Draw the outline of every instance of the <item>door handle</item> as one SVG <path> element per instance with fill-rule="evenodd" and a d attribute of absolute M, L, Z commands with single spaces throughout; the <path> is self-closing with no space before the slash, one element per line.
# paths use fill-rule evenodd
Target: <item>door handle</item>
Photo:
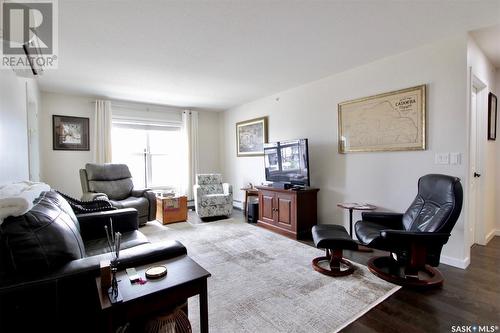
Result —
<path fill-rule="evenodd" d="M 473 176 L 476 178 L 478 178 L 482 175 L 476 172 L 475 171 Z"/>

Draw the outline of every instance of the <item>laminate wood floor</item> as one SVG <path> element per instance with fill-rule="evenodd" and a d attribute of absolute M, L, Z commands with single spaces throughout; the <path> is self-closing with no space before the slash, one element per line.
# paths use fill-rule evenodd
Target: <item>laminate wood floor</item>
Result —
<path fill-rule="evenodd" d="M 399 332 L 409 333 L 416 332 L 452 332 L 452 326 L 486 325 L 500 326 L 500 237 L 496 236 L 486 246 L 474 245 L 471 250 L 471 265 L 465 270 L 442 264 L 438 267 L 445 279 L 443 288 L 426 291 L 415 291 L 403 288 L 375 307 L 360 318 L 345 328 L 343 332 L 363 333 L 368 332 L 382 332 L 386 333 Z M 359 263 L 366 264 L 369 258 L 375 255 L 383 255 L 385 252 L 377 251 L 370 253 L 344 251 L 345 257 Z M 235 211 L 232 218 L 244 220 L 243 214 L 239 211 Z M 194 219 L 190 218 L 190 222 L 195 223 Z M 499 328 L 494 332 L 500 332 Z"/>
<path fill-rule="evenodd" d="M 471 265 L 465 270 L 442 264 L 438 267 L 445 279 L 443 288 L 423 292 L 410 290 L 403 288 L 346 328 L 343 332 L 452 332 L 452 325 L 486 325 L 500 326 L 500 237 L 496 236 L 486 246 L 474 245 L 471 250 Z M 351 252 L 345 256 L 365 265 L 373 254 L 367 253 Z"/>

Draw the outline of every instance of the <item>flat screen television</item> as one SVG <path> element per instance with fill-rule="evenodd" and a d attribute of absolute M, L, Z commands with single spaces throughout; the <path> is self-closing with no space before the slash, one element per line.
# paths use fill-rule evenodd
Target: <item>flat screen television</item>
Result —
<path fill-rule="evenodd" d="M 266 181 L 277 183 L 288 183 L 293 185 L 306 186 L 310 186 L 309 172 L 308 139 L 298 139 L 264 144 L 265 170 Z"/>

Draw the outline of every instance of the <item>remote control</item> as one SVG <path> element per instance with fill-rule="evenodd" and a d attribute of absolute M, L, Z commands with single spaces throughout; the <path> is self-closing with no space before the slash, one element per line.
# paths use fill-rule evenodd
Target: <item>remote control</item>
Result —
<path fill-rule="evenodd" d="M 131 283 L 134 283 L 140 280 L 140 276 L 137 273 L 135 269 L 136 268 L 127 268 L 126 271 L 127 274 Z"/>

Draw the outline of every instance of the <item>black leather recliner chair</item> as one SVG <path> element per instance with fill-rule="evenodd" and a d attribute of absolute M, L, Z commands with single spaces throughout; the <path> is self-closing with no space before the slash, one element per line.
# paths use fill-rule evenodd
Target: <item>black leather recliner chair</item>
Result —
<path fill-rule="evenodd" d="M 43 192 L 35 201 L 33 208 L 22 216 L 6 218 L 0 226 L 0 332 L 93 332 L 97 330 L 99 321 L 98 298 L 95 277 L 99 275 L 100 261 L 111 259 L 105 234 L 104 225 L 108 225 L 112 219 L 115 231 L 122 232 L 122 239 L 119 264 L 121 268 L 138 266 L 187 254 L 186 249 L 181 243 L 174 241 L 151 244 L 146 237 L 138 229 L 138 218 L 136 209 L 119 209 L 75 215 L 67 201 L 55 191 Z"/>
<path fill-rule="evenodd" d="M 391 252 L 391 257 L 372 257 L 368 264 L 369 269 L 376 275 L 386 280 L 403 286 L 422 287 L 441 286 L 444 278 L 436 268 L 439 264 L 441 251 L 443 246 L 448 240 L 462 209 L 463 193 L 460 179 L 446 175 L 430 174 L 420 178 L 418 184 L 418 194 L 411 205 L 404 214 L 376 212 L 366 212 L 362 214 L 362 220 L 356 223 L 355 230 L 357 237 L 362 244 L 372 248 L 383 250 Z"/>

